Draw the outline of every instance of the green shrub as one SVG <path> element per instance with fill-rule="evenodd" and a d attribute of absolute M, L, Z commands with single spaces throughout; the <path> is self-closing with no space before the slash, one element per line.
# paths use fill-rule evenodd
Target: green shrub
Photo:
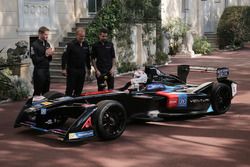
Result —
<path fill-rule="evenodd" d="M 24 80 L 16 76 L 12 77 L 11 80 L 12 89 L 11 89 L 6 93 L 8 93 L 8 97 L 15 101 L 20 100 L 21 100 L 28 97 L 30 93 L 30 90 L 28 86 L 28 83 Z"/>
<path fill-rule="evenodd" d="M 4 72 L 4 70 L 0 70 L 0 100 L 7 99 L 8 97 L 8 90 L 11 90 L 13 87 L 11 83 L 11 80 L 9 76 L 5 74 L 7 73 Z"/>
<path fill-rule="evenodd" d="M 210 54 L 212 51 L 211 44 L 208 42 L 206 38 L 202 37 L 198 37 L 196 38 L 195 38 L 193 46 L 193 49 L 196 54 Z"/>
<path fill-rule="evenodd" d="M 16 101 L 17 100 L 21 100 L 29 96 L 30 94 L 30 90 L 28 86 L 29 84 L 24 80 L 16 76 L 14 76 L 12 75 L 12 71 L 9 69 L 12 67 L 18 67 L 19 63 L 20 62 L 14 61 L 7 61 L 1 57 L 0 58 L 0 100 L 4 100 L 9 98 Z M 24 45 L 21 44 L 26 44 L 25 42 L 21 41 L 22 42 L 17 42 L 16 45 L 18 48 L 17 50 L 11 49 L 8 50 L 15 54 L 15 56 L 21 56 L 17 53 L 24 54 L 24 52 L 19 52 L 22 51 L 27 47 L 20 47 Z M 0 53 L 4 50 L 2 49 L 1 48 Z M 18 49 L 18 53 L 17 51 Z"/>
<path fill-rule="evenodd" d="M 119 73 L 133 70 L 137 67 L 135 63 L 130 63 L 134 59 L 133 55 L 131 35 L 131 27 L 136 25 L 137 23 L 148 24 L 153 24 L 151 23 L 158 25 L 161 29 L 160 23 L 161 23 L 160 18 L 160 7 L 161 0 L 110 0 L 105 5 L 99 12 L 91 24 L 87 28 L 87 39 L 90 45 L 94 43 L 94 42 L 98 40 L 98 33 L 101 28 L 107 28 L 109 32 L 110 39 L 114 39 L 112 38 L 115 37 L 117 45 L 117 49 L 118 65 L 118 71 Z M 161 42 L 157 43 L 156 39 L 156 45 L 158 48 L 161 46 Z M 161 30 L 156 28 L 157 33 L 161 35 Z"/>
<path fill-rule="evenodd" d="M 95 19 L 87 28 L 87 39 L 90 44 L 92 44 L 98 40 L 98 34 L 101 28 L 107 28 L 112 39 L 113 35 L 113 31 L 117 29 L 119 27 L 121 18 L 121 12 L 120 10 L 122 6 L 120 0 L 112 0 L 104 6 L 98 13 Z"/>
<path fill-rule="evenodd" d="M 165 53 L 161 52 L 157 52 L 155 58 L 155 62 L 157 65 L 161 65 L 166 63 L 168 59 L 168 55 Z"/>
<path fill-rule="evenodd" d="M 118 73 L 122 73 L 130 71 L 133 71 L 137 69 L 137 67 L 136 63 L 132 62 L 124 62 L 120 63 L 120 65 L 117 69 Z"/>
<path fill-rule="evenodd" d="M 232 6 L 234 7 L 229 7 L 225 9 L 220 19 L 217 30 L 219 48 L 222 49 L 229 46 L 234 47 L 242 47 L 244 41 L 249 41 L 250 39 L 250 7 L 242 6 Z"/>

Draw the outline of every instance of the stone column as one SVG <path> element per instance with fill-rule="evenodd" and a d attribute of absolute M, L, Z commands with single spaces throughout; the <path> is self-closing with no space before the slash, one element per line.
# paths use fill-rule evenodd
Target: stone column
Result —
<path fill-rule="evenodd" d="M 146 55 L 144 51 L 143 50 L 142 32 L 143 31 L 142 28 L 142 24 L 136 24 L 136 41 L 137 45 L 136 52 L 137 60 L 136 58 L 136 63 L 141 66 L 142 65 L 146 62 Z"/>

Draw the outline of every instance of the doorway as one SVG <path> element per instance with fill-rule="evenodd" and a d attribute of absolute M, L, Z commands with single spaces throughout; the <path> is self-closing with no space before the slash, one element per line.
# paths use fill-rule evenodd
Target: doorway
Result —
<path fill-rule="evenodd" d="M 204 21 L 204 32 L 207 33 L 216 33 L 219 20 L 222 13 L 224 9 L 221 5 L 220 6 L 221 1 L 215 0 L 206 0 L 208 1 L 203 1 Z"/>

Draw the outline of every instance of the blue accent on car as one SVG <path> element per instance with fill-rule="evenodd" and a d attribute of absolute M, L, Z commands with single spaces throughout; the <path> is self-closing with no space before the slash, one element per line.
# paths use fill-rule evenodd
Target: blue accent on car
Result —
<path fill-rule="evenodd" d="M 207 111 L 207 113 L 214 112 L 214 111 L 211 105 L 210 105 Z"/>
<path fill-rule="evenodd" d="M 55 99 L 57 101 L 64 101 L 73 99 L 74 98 L 69 96 L 66 96 L 62 97 Z"/>
<path fill-rule="evenodd" d="M 178 94 L 178 107 L 187 107 L 187 94 Z"/>
<path fill-rule="evenodd" d="M 94 131 L 92 130 L 88 130 L 90 131 L 77 132 L 76 135 L 78 138 L 85 138 L 94 136 Z"/>
<path fill-rule="evenodd" d="M 40 127 L 31 126 L 31 128 L 37 130 L 45 132 L 49 132 L 48 131 L 47 129 L 39 128 Z"/>
<path fill-rule="evenodd" d="M 174 92 L 175 91 L 183 88 L 184 87 L 180 85 L 174 86 L 169 86 L 165 85 L 165 89 L 164 92 L 169 92 L 167 93 L 172 92 Z"/>
<path fill-rule="evenodd" d="M 44 106 L 42 105 L 39 103 L 40 104 L 36 104 L 32 106 L 35 107 L 37 109 L 42 108 Z"/>
<path fill-rule="evenodd" d="M 165 85 L 164 84 L 156 83 L 151 83 L 153 84 L 148 84 L 146 88 L 146 90 L 150 91 L 158 89 L 164 90 L 165 89 Z"/>
<path fill-rule="evenodd" d="M 153 91 L 157 90 L 160 91 L 160 90 L 168 93 L 171 92 L 173 92 L 179 89 L 182 89 L 183 87 L 183 85 L 169 86 L 164 84 L 158 83 L 151 83 L 153 84 L 148 84 L 146 88 L 147 91 Z"/>

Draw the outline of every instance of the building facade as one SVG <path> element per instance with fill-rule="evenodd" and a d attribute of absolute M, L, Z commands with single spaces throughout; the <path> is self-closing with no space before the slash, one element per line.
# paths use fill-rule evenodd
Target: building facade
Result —
<path fill-rule="evenodd" d="M 37 29 L 42 25 L 50 27 L 51 35 L 50 40 L 53 46 L 57 46 L 59 42 L 65 34 L 66 32 L 70 32 L 76 21 L 81 17 L 92 17 L 107 0 L 12 0 L 11 3 L 7 0 L 2 0 L 0 8 L 0 49 L 13 47 L 18 40 L 24 40 L 29 41 L 30 36 L 37 35 Z M 180 18 L 200 35 L 202 35 L 207 32 L 211 33 L 216 32 L 217 25 L 220 17 L 225 7 L 237 5 L 250 5 L 250 0 L 162 0 L 161 10 L 162 24 L 166 24 L 169 18 Z"/>
<path fill-rule="evenodd" d="M 248 0 L 162 0 L 161 12 L 162 22 L 163 25 L 167 23 L 170 18 L 180 18 L 194 30 L 200 35 L 204 35 L 204 33 L 216 33 L 217 26 L 220 18 L 225 8 L 229 6 L 250 6 L 250 1 Z"/>

